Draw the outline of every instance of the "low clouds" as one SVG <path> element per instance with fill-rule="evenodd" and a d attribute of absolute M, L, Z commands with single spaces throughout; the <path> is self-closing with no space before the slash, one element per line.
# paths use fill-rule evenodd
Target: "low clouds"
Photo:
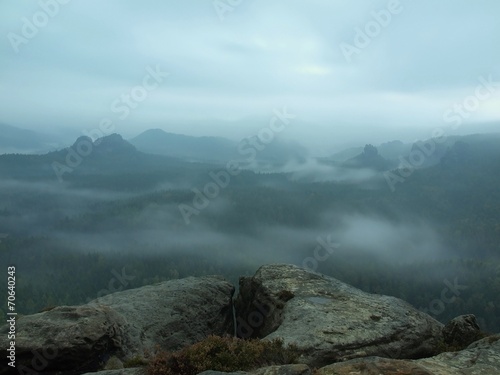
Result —
<path fill-rule="evenodd" d="M 123 199 L 131 198 L 133 195 L 115 192 L 79 189 L 71 189 L 68 185 L 55 182 L 31 182 L 11 180 L 2 180 L 0 184 L 0 195 L 3 199 L 0 203 L 0 232 L 24 235 L 46 235 L 53 231 L 55 225 L 67 218 L 73 218 L 90 211 L 100 203 Z"/>
<path fill-rule="evenodd" d="M 359 251 L 379 256 L 385 260 L 392 260 L 398 262 L 404 261 L 427 260 L 438 258 L 446 254 L 445 247 L 441 241 L 436 229 L 427 223 L 417 219 L 409 219 L 393 222 L 381 217 L 366 215 L 347 214 L 341 218 L 341 226 L 334 232 L 338 242 L 344 244 L 343 248 L 347 248 L 353 251 Z"/>
<path fill-rule="evenodd" d="M 292 181 L 307 182 L 324 182 L 331 181 L 358 184 L 356 183 L 366 182 L 381 174 L 379 172 L 367 168 L 355 169 L 338 166 L 334 166 L 320 163 L 314 159 L 309 159 L 304 163 L 290 162 L 277 172 L 286 173 Z"/>
<path fill-rule="evenodd" d="M 215 200 L 189 225 L 185 225 L 179 213 L 176 203 L 168 200 L 170 192 L 156 193 L 152 197 L 93 190 L 70 189 L 57 183 L 29 183 L 9 181 L 0 183 L 0 193 L 10 199 L 0 206 L 0 232 L 14 235 L 37 236 L 51 239 L 73 251 L 114 253 L 131 252 L 146 255 L 183 253 L 197 255 L 207 255 L 217 261 L 232 264 L 294 263 L 302 266 L 306 257 L 313 257 L 320 238 L 341 245 L 335 256 L 347 259 L 352 256 L 369 254 L 383 261 L 407 262 L 434 259 L 448 254 L 437 231 L 438 226 L 410 216 L 405 212 L 393 213 L 392 218 L 368 213 L 356 213 L 352 210 L 315 212 L 316 224 L 312 227 L 295 227 L 276 222 L 271 225 L 257 222 L 248 222 L 237 230 L 224 226 L 223 221 L 213 219 L 226 216 L 233 217 L 235 206 L 223 196 Z"/>

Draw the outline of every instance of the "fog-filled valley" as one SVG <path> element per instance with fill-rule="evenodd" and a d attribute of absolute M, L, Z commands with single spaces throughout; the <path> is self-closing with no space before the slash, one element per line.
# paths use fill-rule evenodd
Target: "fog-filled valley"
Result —
<path fill-rule="evenodd" d="M 188 276 L 222 274 L 237 285 L 239 276 L 252 274 L 261 264 L 290 263 L 334 277 L 367 291 L 399 297 L 444 322 L 462 313 L 475 313 L 484 331 L 500 330 L 500 176 L 500 134 L 492 134 L 435 138 L 408 144 L 397 142 L 363 146 L 327 156 L 315 157 L 298 144 L 279 140 L 267 143 L 247 139 L 235 144 L 220 139 L 185 137 L 186 147 L 197 143 L 196 155 L 165 147 L 150 154 L 147 141 L 138 147 L 116 134 L 94 140 L 82 136 L 72 146 L 44 154 L 5 154 L 0 156 L 0 233 L 0 256 L 3 264 L 16 264 L 18 276 L 19 313 L 31 314 L 56 305 L 80 304 L 115 291 Z M 450 288 L 456 294 L 445 302 L 440 299 L 444 288 Z"/>

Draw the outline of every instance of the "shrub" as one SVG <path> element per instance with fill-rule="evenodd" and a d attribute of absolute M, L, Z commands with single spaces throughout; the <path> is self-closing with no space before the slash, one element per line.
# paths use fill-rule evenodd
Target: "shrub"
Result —
<path fill-rule="evenodd" d="M 210 336 L 204 340 L 174 353 L 160 352 L 153 358 L 148 367 L 148 375 L 195 375 L 204 371 L 209 370 L 228 372 L 239 371 L 246 371 L 266 366 L 288 364 L 293 363 L 298 356 L 298 352 L 295 346 L 284 347 L 283 341 L 277 339 L 270 341 L 249 340 L 227 337 Z"/>

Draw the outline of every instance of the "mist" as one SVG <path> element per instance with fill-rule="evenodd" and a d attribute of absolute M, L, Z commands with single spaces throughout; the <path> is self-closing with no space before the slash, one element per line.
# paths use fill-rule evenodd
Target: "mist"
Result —
<path fill-rule="evenodd" d="M 323 182 L 332 181 L 356 184 L 366 182 L 377 176 L 380 176 L 380 172 L 367 168 L 356 168 L 358 169 L 329 165 L 320 162 L 314 158 L 309 158 L 304 162 L 290 161 L 281 168 L 271 168 L 264 171 L 275 173 L 286 173 L 292 181 L 315 183 L 316 182 Z"/>
<path fill-rule="evenodd" d="M 184 224 L 177 203 L 147 203 L 150 192 L 131 194 L 102 190 L 76 189 L 64 184 L 43 182 L 31 183 L 10 180 L 0 183 L 1 195 L 12 198 L 0 207 L 3 213 L 0 219 L 0 232 L 47 237 L 71 245 L 68 251 L 93 251 L 105 253 L 139 252 L 142 256 L 181 253 L 185 254 L 211 256 L 224 263 L 234 263 L 238 259 L 243 262 L 250 258 L 253 264 L 282 263 L 294 263 L 300 265 L 307 254 L 313 252 L 318 242 L 318 238 L 329 237 L 339 244 L 344 253 L 370 253 L 387 262 L 394 260 L 406 262 L 438 258 L 445 253 L 445 247 L 436 231 L 433 223 L 399 213 L 397 219 L 368 214 L 324 210 L 314 214 L 315 225 L 303 228 L 276 223 L 271 225 L 248 223 L 236 231 L 223 225 L 215 229 L 211 218 L 229 216 L 236 210 L 227 198 L 221 197 L 216 199 L 188 225 Z M 332 174 L 322 173 L 323 177 L 320 181 L 338 180 L 338 169 L 307 162 L 296 171 L 290 163 L 284 168 L 292 178 L 311 175 L 326 170 Z M 130 213 L 122 213 L 121 206 L 131 204 L 142 198 L 146 200 Z M 82 230 L 86 225 L 76 225 L 83 220 L 92 222 L 91 230 Z M 161 189 L 159 194 L 167 200 L 172 191 Z M 348 180 L 357 183 L 364 179 Z M 30 201 L 20 197 L 31 196 Z M 367 174 L 370 178 L 373 172 Z"/>

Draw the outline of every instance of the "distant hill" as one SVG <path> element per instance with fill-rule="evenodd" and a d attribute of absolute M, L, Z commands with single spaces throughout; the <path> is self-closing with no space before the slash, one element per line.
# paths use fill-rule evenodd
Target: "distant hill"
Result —
<path fill-rule="evenodd" d="M 302 163 L 307 160 L 308 152 L 303 146 L 296 142 L 275 138 L 271 143 L 267 144 L 262 143 L 256 135 L 243 140 L 240 144 L 238 158 L 244 160 L 255 159 L 251 162 L 247 163 L 243 162 L 243 165 L 256 170 L 266 170 L 267 168 L 271 168 L 283 166 L 291 162 L 298 163 Z M 252 158 L 253 154 L 256 157 Z"/>
<path fill-rule="evenodd" d="M 394 160 L 398 160 L 399 156 L 403 156 L 408 155 L 412 147 L 412 144 L 404 143 L 398 140 L 386 142 L 377 146 L 378 154 L 385 159 L 393 161 Z M 361 147 L 354 147 L 343 150 L 323 159 L 325 161 L 340 162 L 344 162 L 357 156 L 363 153 L 364 148 L 360 146 Z"/>
<path fill-rule="evenodd" d="M 416 152 L 425 154 L 423 161 L 417 168 L 427 168 L 439 164 L 441 160 L 453 146 L 457 141 L 474 142 L 478 142 L 491 138 L 495 139 L 499 136 L 496 134 L 478 134 L 474 135 L 459 136 L 457 135 L 448 136 L 439 141 L 431 139 L 423 140 L 412 143 L 404 143 L 398 140 L 386 142 L 376 146 L 378 157 L 386 160 L 390 168 L 400 164 L 402 158 L 408 160 L 411 154 Z M 385 164 L 380 160 L 377 162 L 364 156 L 364 147 L 352 147 L 336 153 L 328 157 L 320 158 L 319 161 L 325 164 L 336 165 L 341 165 L 355 167 L 366 164 L 374 163 L 378 166 L 382 166 Z"/>
<path fill-rule="evenodd" d="M 160 129 L 152 129 L 144 132 L 130 141 L 139 151 L 182 159 L 186 161 L 194 161 L 208 163 L 226 163 L 231 160 L 241 160 L 240 166 L 259 169 L 271 166 L 283 165 L 290 161 L 296 161 L 305 160 L 307 152 L 300 144 L 277 138 L 266 144 L 260 141 L 257 136 L 252 136 L 237 143 L 221 137 L 197 137 L 168 133 Z"/>
<path fill-rule="evenodd" d="M 0 154 L 11 153 L 39 153 L 46 152 L 51 149 L 53 149 L 52 144 L 54 144 L 54 140 L 50 136 L 30 130 L 23 129 L 5 124 L 0 124 Z"/>
<path fill-rule="evenodd" d="M 159 155 L 146 154 L 137 150 L 133 145 L 126 141 L 119 134 L 113 134 L 99 139 L 94 142 L 88 137 L 80 137 L 71 147 L 41 155 L 0 155 L 0 176 L 5 179 L 34 180 L 56 180 L 76 183 L 81 186 L 104 187 L 118 188 L 122 186 L 128 189 L 143 188 L 149 188 L 164 182 L 179 182 L 186 183 L 205 176 L 210 166 L 198 163 L 188 163 L 176 158 Z"/>
<path fill-rule="evenodd" d="M 363 152 L 363 147 L 359 146 L 360 147 L 351 147 L 335 153 L 335 154 L 328 156 L 320 158 L 320 159 L 326 163 L 341 163 L 346 161 L 358 155 Z"/>
<path fill-rule="evenodd" d="M 342 166 L 349 168 L 363 168 L 372 169 L 378 171 L 384 171 L 389 169 L 394 165 L 392 163 L 381 156 L 378 152 L 377 148 L 372 145 L 366 145 L 364 148 L 362 153 L 344 162 Z"/>
<path fill-rule="evenodd" d="M 234 158 L 236 150 L 237 144 L 227 139 L 220 137 L 196 137 L 170 133 L 164 131 L 160 129 L 149 129 L 129 141 L 140 151 L 147 153 L 162 155 L 180 158 L 193 161 L 226 161 Z"/>
<path fill-rule="evenodd" d="M 398 160 L 399 156 L 406 155 L 409 153 L 412 146 L 411 144 L 404 143 L 398 140 L 394 140 L 380 144 L 377 148 L 380 155 L 384 158 L 388 160 Z"/>

